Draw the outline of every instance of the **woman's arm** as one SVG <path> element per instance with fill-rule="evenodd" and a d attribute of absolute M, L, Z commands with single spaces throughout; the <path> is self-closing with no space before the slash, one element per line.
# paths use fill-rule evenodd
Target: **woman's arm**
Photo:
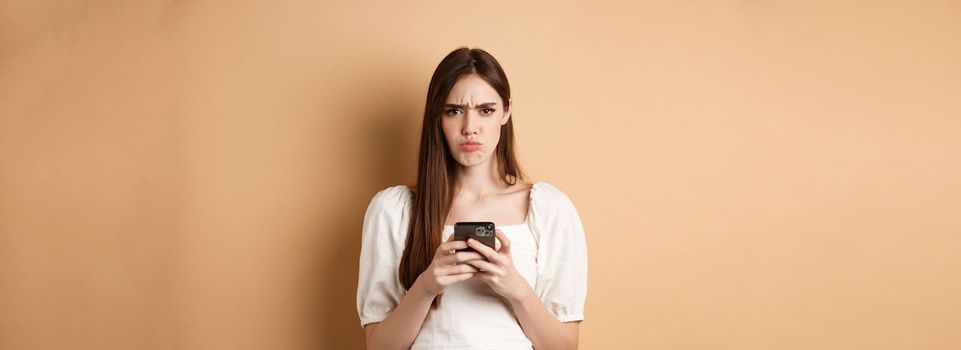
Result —
<path fill-rule="evenodd" d="M 409 349 L 413 343 L 426 317 L 434 297 L 422 291 L 421 284 L 415 283 L 392 313 L 382 322 L 369 324 L 365 326 L 367 349 L 373 350 L 386 349 Z"/>
<path fill-rule="evenodd" d="M 579 322 L 570 322 L 562 323 L 552 314 L 548 311 L 546 307 L 536 295 L 533 290 L 528 287 L 526 293 L 519 299 L 509 300 L 525 334 L 532 341 L 534 349 L 577 349 L 578 345 Z"/>
<path fill-rule="evenodd" d="M 367 349 L 371 350 L 392 349 L 409 349 L 412 345 L 423 324 L 429 311 L 433 299 L 448 286 L 471 278 L 477 270 L 473 266 L 459 263 L 471 260 L 482 259 L 481 255 L 475 252 L 454 252 L 458 249 L 467 248 L 467 243 L 463 241 L 452 241 L 455 236 L 451 235 L 447 242 L 442 243 L 435 252 L 430 266 L 419 276 L 396 308 L 381 322 L 365 325 Z"/>

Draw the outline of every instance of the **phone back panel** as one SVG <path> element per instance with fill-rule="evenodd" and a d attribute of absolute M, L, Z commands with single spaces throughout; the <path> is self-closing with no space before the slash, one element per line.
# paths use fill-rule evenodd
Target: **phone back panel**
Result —
<path fill-rule="evenodd" d="M 490 247 L 493 249 L 495 248 L 495 225 L 491 222 L 457 222 L 454 227 L 454 240 L 466 240 L 469 238 L 473 238 Z M 474 248 L 467 247 L 469 248 L 458 250 L 461 251 L 474 251 Z"/>

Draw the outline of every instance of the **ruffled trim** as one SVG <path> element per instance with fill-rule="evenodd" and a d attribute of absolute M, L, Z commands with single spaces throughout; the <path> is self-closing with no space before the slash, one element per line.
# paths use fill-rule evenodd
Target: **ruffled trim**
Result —
<path fill-rule="evenodd" d="M 524 222 L 531 230 L 533 232 L 534 213 L 534 209 L 538 190 L 540 181 L 533 182 L 530 190 L 529 197 L 528 207 Z"/>

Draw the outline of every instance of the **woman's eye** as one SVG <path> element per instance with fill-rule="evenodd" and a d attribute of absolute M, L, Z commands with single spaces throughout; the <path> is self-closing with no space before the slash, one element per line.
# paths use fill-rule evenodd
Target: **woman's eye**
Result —
<path fill-rule="evenodd" d="M 451 116 L 455 115 L 460 113 L 460 111 L 461 110 L 452 108 L 453 109 L 447 109 L 445 112 L 446 115 Z"/>
<path fill-rule="evenodd" d="M 491 108 L 485 108 L 481 110 L 481 113 L 484 115 L 488 115 L 492 114 L 495 110 Z"/>

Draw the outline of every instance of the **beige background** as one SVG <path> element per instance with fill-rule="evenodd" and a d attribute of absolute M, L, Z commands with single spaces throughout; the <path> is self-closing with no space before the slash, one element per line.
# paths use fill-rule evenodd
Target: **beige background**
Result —
<path fill-rule="evenodd" d="M 413 182 L 417 137 L 427 84 L 434 67 L 447 52 L 463 44 L 487 49 L 502 62 L 513 84 L 520 160 L 535 180 L 550 181 L 572 197 L 584 220 L 590 251 L 590 288 L 581 344 L 583 349 L 961 349 L 961 45 L 961 3 L 954 1 L 675 1 L 634 3 L 433 1 L 365 3 L 298 1 L 3 1 L 0 5 L 0 349 L 350 349 L 364 346 L 354 304 L 361 218 L 372 195 L 383 187 Z"/>

